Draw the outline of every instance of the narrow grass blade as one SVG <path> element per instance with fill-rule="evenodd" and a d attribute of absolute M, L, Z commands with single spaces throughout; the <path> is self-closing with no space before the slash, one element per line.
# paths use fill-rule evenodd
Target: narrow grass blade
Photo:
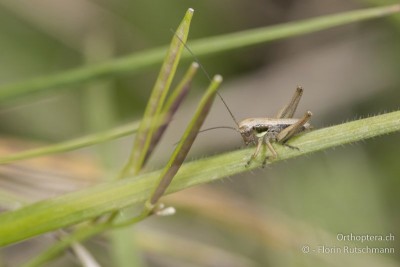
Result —
<path fill-rule="evenodd" d="M 31 237 L 75 224 L 135 204 L 141 203 L 147 199 L 161 175 L 161 171 L 156 171 L 131 178 L 102 184 L 86 189 L 29 205 L 14 211 L 7 212 L 0 214 L 0 246 L 9 245 Z M 345 144 L 359 141 L 385 134 L 400 131 L 400 111 L 390 113 L 359 120 L 317 130 L 295 137 L 289 144 L 300 148 L 300 151 L 289 149 L 276 145 L 275 148 L 279 155 L 278 161 L 295 157 Z M 255 148 L 249 148 L 213 156 L 184 164 L 173 180 L 166 193 L 171 193 L 200 184 L 209 182 L 260 167 L 262 160 L 256 161 L 248 169 L 244 165 Z"/>
<path fill-rule="evenodd" d="M 400 4 L 395 5 L 363 9 L 335 14 L 321 16 L 309 19 L 284 23 L 276 25 L 259 28 L 228 34 L 197 40 L 187 43 L 196 54 L 198 56 L 247 47 L 247 46 L 259 44 L 312 33 L 339 26 L 357 22 L 381 17 L 400 12 Z"/>
<path fill-rule="evenodd" d="M 120 178 L 126 175 L 132 170 L 133 173 L 138 173 L 142 167 L 149 147 L 155 131 L 157 130 L 156 124 L 158 124 L 164 103 L 181 56 L 184 45 L 181 40 L 186 43 L 188 35 L 191 21 L 193 14 L 193 9 L 189 9 L 186 13 L 174 36 L 173 36 L 170 47 L 165 58 L 158 77 L 154 86 L 144 114 L 143 119 L 139 127 L 134 143 L 130 158 L 129 158 L 128 162 L 121 173 Z M 151 121 L 150 118 L 156 118 Z"/>
<path fill-rule="evenodd" d="M 386 16 L 400 11 L 400 4 L 364 9 L 330 15 L 326 15 L 314 18 L 255 29 L 207 38 L 201 39 L 189 43 L 189 45 L 198 56 L 224 51 L 241 48 L 249 46 L 319 31 L 343 25 L 373 19 Z M 0 101 L 2 101 L 31 93 L 50 89 L 55 90 L 67 85 L 71 88 L 78 88 L 69 85 L 81 83 L 97 79 L 103 76 L 126 72 L 135 73 L 157 65 L 162 61 L 166 47 L 162 47 L 144 51 L 116 59 L 100 64 L 85 66 L 57 74 L 35 78 L 31 80 L 0 86 Z M 183 54 L 183 57 L 189 58 L 189 54 Z"/>
<path fill-rule="evenodd" d="M 199 63 L 193 63 L 189 68 L 181 81 L 175 89 L 174 89 L 172 94 L 168 97 L 167 102 L 161 113 L 164 114 L 163 118 L 161 119 L 160 126 L 154 134 L 151 141 L 145 157 L 144 164 L 145 164 L 167 128 L 178 108 L 186 96 L 190 88 L 192 80 L 197 71 L 199 67 Z"/>
<path fill-rule="evenodd" d="M 169 161 L 166 165 L 161 174 L 157 185 L 151 195 L 149 202 L 151 206 L 155 205 L 159 199 L 164 193 L 181 166 L 187 155 L 204 121 L 208 114 L 220 83 L 222 82 L 222 77 L 218 75 L 213 78 L 213 79 L 209 87 L 201 100 L 193 117 L 185 131 L 180 141 L 174 151 Z"/>
<path fill-rule="evenodd" d="M 33 149 L 28 150 L 6 156 L 0 157 L 0 164 L 3 164 L 26 159 L 42 156 L 65 152 L 100 143 L 108 141 L 122 137 L 136 132 L 139 124 L 140 123 L 136 122 L 114 128 L 110 130 L 99 133 L 92 134 L 71 140 L 66 141 L 55 144 Z"/>

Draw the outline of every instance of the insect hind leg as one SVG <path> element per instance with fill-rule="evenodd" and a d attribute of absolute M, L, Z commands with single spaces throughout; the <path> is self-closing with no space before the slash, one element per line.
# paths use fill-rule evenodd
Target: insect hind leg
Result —
<path fill-rule="evenodd" d="M 304 116 L 295 123 L 281 131 L 277 136 L 276 139 L 279 143 L 283 144 L 289 140 L 292 137 L 301 131 L 302 127 L 309 121 L 312 115 L 313 114 L 309 111 L 307 111 Z"/>
<path fill-rule="evenodd" d="M 301 98 L 303 93 L 303 89 L 301 86 L 297 86 L 296 90 L 290 102 L 285 106 L 280 111 L 276 116 L 276 118 L 280 119 L 283 118 L 292 118 L 296 110 Z"/>

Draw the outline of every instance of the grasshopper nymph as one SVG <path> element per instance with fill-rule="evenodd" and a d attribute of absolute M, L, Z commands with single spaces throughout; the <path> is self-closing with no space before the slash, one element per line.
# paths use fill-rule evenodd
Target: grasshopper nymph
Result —
<path fill-rule="evenodd" d="M 272 153 L 273 158 L 276 158 L 278 155 L 271 143 L 276 142 L 293 149 L 299 149 L 296 147 L 285 144 L 290 138 L 299 133 L 312 128 L 308 122 L 313 114 L 308 110 L 303 117 L 299 119 L 293 118 L 295 112 L 303 92 L 303 87 L 298 86 L 291 100 L 276 116 L 276 118 L 249 118 L 244 120 L 239 123 L 234 119 L 238 127 L 237 131 L 240 133 L 244 141 L 245 145 L 253 144 L 257 144 L 256 150 L 248 161 L 246 166 L 249 166 L 252 160 L 256 158 L 263 144 L 265 144 Z M 269 156 L 265 156 L 262 165 L 264 167 Z"/>

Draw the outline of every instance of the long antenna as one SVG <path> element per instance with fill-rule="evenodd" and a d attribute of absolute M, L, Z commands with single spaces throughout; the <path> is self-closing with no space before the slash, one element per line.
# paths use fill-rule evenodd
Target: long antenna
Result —
<path fill-rule="evenodd" d="M 233 127 L 227 126 L 215 126 L 217 127 L 212 127 L 199 131 L 199 133 L 205 132 L 210 130 L 219 129 L 228 129 L 233 130 L 237 132 L 238 132 L 238 129 Z"/>
<path fill-rule="evenodd" d="M 183 45 L 192 56 L 194 59 L 199 65 L 205 75 L 210 82 L 212 81 L 210 76 L 200 61 L 197 57 L 182 39 L 177 35 L 173 29 L 170 29 L 171 32 L 180 40 Z M 239 124 L 232 112 L 223 98 L 219 92 L 217 92 L 217 94 L 221 100 L 228 111 L 233 120 L 238 128 L 239 128 Z"/>

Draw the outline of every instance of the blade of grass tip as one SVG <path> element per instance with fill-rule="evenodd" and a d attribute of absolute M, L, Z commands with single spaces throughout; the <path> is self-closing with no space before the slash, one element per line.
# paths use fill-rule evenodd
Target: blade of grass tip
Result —
<path fill-rule="evenodd" d="M 173 36 L 170 47 L 165 58 L 158 77 L 154 86 L 144 114 L 143 120 L 139 127 L 134 143 L 130 157 L 127 163 L 121 172 L 119 178 L 126 176 L 131 170 L 136 175 L 141 169 L 153 135 L 157 126 L 160 114 L 171 83 L 175 73 L 184 47 L 182 41 L 186 42 L 188 36 L 190 25 L 194 10 L 192 9 L 188 9 L 174 36 Z M 155 118 L 152 120 L 148 120 L 148 118 Z"/>
<path fill-rule="evenodd" d="M 208 114 L 220 83 L 222 82 L 222 76 L 216 75 L 213 79 L 209 87 L 201 100 L 193 117 L 185 131 L 182 137 L 165 168 L 163 170 L 160 176 L 159 181 L 153 191 L 148 201 L 146 206 L 151 209 L 157 202 L 164 193 L 181 166 L 187 155 L 203 123 Z"/>
<path fill-rule="evenodd" d="M 197 71 L 199 67 L 199 63 L 193 62 L 185 74 L 183 78 L 176 88 L 173 90 L 172 94 L 168 98 L 164 108 L 163 109 L 162 114 L 164 114 L 161 120 L 160 125 L 161 125 L 154 134 L 149 147 L 147 151 L 145 159 L 143 165 L 145 165 L 148 159 L 164 133 L 180 105 L 186 96 L 190 88 L 193 78 Z"/>
<path fill-rule="evenodd" d="M 3 164 L 21 160 L 28 159 L 36 157 L 49 155 L 73 150 L 88 146 L 89 146 L 104 142 L 119 138 L 136 132 L 140 123 L 137 122 L 132 123 L 117 127 L 110 130 L 98 133 L 88 135 L 55 144 L 33 149 L 28 150 L 16 153 L 6 156 L 0 158 L 0 164 Z"/>

